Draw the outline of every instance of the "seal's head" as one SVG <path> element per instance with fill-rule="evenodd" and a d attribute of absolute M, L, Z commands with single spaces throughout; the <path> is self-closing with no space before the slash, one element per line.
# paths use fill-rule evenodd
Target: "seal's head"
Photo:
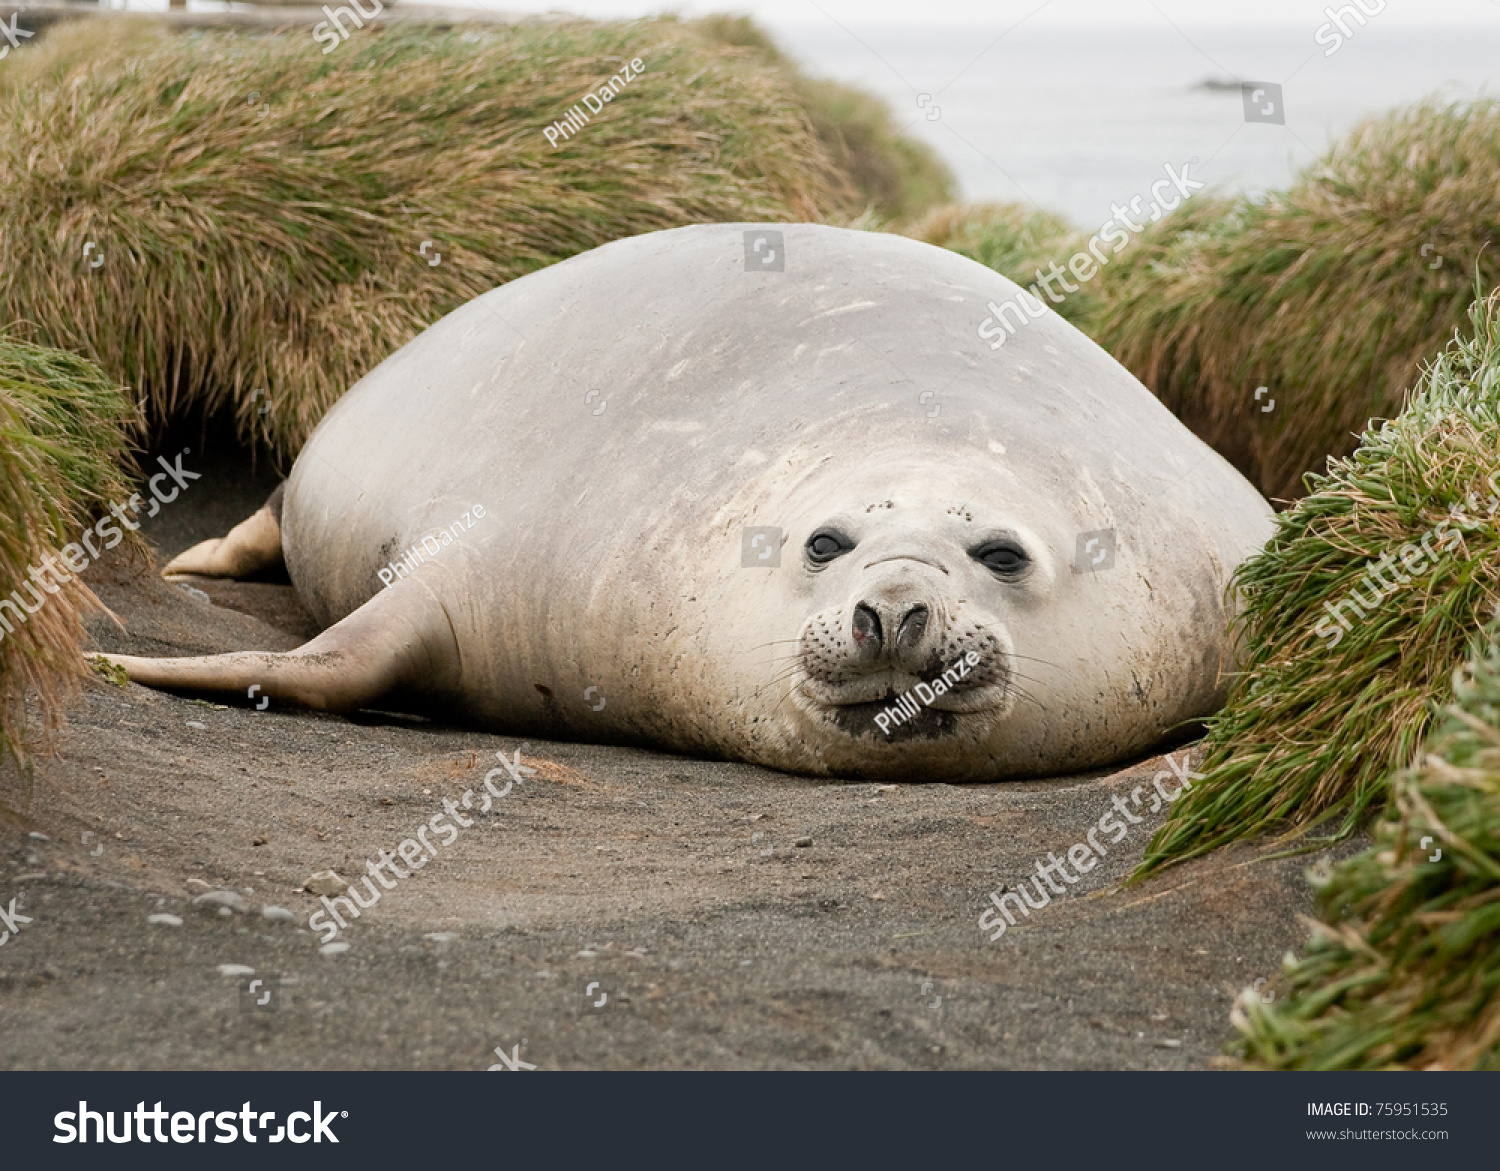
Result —
<path fill-rule="evenodd" d="M 809 771 L 870 778 L 953 780 L 1033 775 L 1106 763 L 1157 742 L 1179 723 L 1212 708 L 1221 683 L 1222 645 L 1196 635 L 1225 625 L 1223 565 L 1208 557 L 1178 575 L 1153 573 L 1139 553 L 1172 540 L 1173 508 L 1148 508 L 1123 516 L 1066 461 L 1016 461 L 1003 448 L 950 443 L 940 456 L 913 442 L 852 458 L 809 459 L 817 467 L 780 480 L 779 500 L 755 510 L 786 518 L 779 566 L 772 572 L 744 570 L 760 596 L 738 602 L 760 625 L 739 633 L 761 649 L 761 684 L 750 715 L 759 755 Z M 1100 565 L 1079 556 L 1080 538 L 1122 522 L 1120 543 Z"/>
<path fill-rule="evenodd" d="M 1053 640 L 1039 628 L 1058 580 L 1055 547 L 1036 508 L 1007 507 L 996 476 L 979 469 L 892 454 L 830 484 L 821 476 L 801 486 L 774 587 L 788 596 L 771 610 L 782 617 L 778 712 L 790 738 L 808 747 L 833 771 L 870 776 L 908 774 L 925 766 L 946 776 L 979 762 L 975 747 L 1003 737 L 1019 705 L 1035 705 L 1036 666 L 1025 646 Z"/>
<path fill-rule="evenodd" d="M 804 622 L 797 639 L 801 680 L 794 697 L 802 711 L 834 722 L 852 736 L 868 735 L 873 724 L 894 741 L 951 735 L 959 725 L 954 715 L 985 713 L 991 719 L 1003 716 L 1015 702 L 1018 683 L 1013 640 L 999 611 L 1009 610 L 1004 595 L 1007 586 L 1023 588 L 1036 565 L 1025 538 L 1010 529 L 991 526 L 970 534 L 951 509 L 937 518 L 914 502 L 889 498 L 830 517 L 803 540 L 799 561 L 804 573 L 826 577 L 814 591 L 826 603 Z"/>

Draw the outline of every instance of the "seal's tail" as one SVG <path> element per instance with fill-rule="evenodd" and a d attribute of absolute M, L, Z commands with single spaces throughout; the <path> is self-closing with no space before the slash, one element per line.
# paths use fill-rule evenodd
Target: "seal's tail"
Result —
<path fill-rule="evenodd" d="M 170 579 L 191 575 L 237 579 L 284 565 L 281 538 L 281 513 L 285 487 L 284 483 L 277 487 L 264 506 L 221 538 L 215 538 L 199 543 L 173 559 L 162 571 L 164 577 Z"/>

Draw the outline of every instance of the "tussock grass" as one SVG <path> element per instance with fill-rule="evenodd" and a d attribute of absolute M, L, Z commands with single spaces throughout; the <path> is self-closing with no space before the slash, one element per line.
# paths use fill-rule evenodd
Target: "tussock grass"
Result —
<path fill-rule="evenodd" d="M 74 539 L 92 516 L 112 502 L 127 500 L 131 490 L 122 468 L 138 419 L 127 393 L 92 364 L 74 355 L 27 344 L 0 335 L 0 597 L 20 588 L 31 566 L 42 567 L 42 557 Z M 45 728 L 56 727 L 62 698 L 83 668 L 77 649 L 81 636 L 80 611 L 95 602 L 88 589 L 74 578 L 23 623 L 16 622 L 9 609 L 3 612 L 15 630 L 9 634 L 0 625 L 0 759 L 8 752 L 26 759 L 24 698 L 29 691 L 39 699 Z"/>
<path fill-rule="evenodd" d="M 1397 415 L 1425 360 L 1464 325 L 1477 277 L 1485 292 L 1500 284 L 1500 103 L 1486 101 L 1465 105 L 1423 104 L 1367 122 L 1300 175 L 1289 190 L 1221 205 L 1198 196 L 1142 235 L 1126 264 L 1102 276 L 1106 304 L 1088 325 L 1095 339 L 1146 383 L 1168 407 L 1272 498 L 1291 499 L 1302 494 L 1304 472 L 1322 472 L 1326 457 L 1348 454 L 1370 419 Z M 1277 409 L 1263 414 L 1253 393 L 1266 385 Z"/>
<path fill-rule="evenodd" d="M 259 38 L 229 33 L 168 34 L 130 21 L 101 20 L 60 27 L 0 71 L 0 319 L 33 322 L 38 341 L 88 355 L 115 379 L 138 388 L 155 428 L 190 411 L 232 412 L 241 431 L 289 459 L 332 402 L 378 361 L 448 311 L 500 283 L 619 237 L 696 222 L 743 219 L 816 220 L 864 207 L 865 200 L 840 174 L 813 132 L 789 75 L 754 49 L 713 42 L 674 19 L 621 24 L 533 23 L 446 33 L 365 28 L 325 57 L 304 30 Z M 553 148 L 541 132 L 636 56 L 645 67 L 581 132 Z M 104 265 L 85 263 L 84 245 L 97 244 Z"/>
<path fill-rule="evenodd" d="M 1274 831 L 1300 833 L 1327 823 L 1335 837 L 1349 833 L 1367 810 L 1385 803 L 1388 771 L 1411 764 L 1435 704 L 1448 699 L 1450 678 L 1471 640 L 1500 598 L 1500 302 L 1500 291 L 1472 307 L 1472 337 L 1458 340 L 1431 364 L 1409 406 L 1400 416 L 1366 433 L 1352 457 L 1331 461 L 1327 475 L 1311 477 L 1312 492 L 1278 517 L 1276 533 L 1263 551 L 1241 565 L 1234 580 L 1245 601 L 1239 621 L 1242 667 L 1225 708 L 1209 720 L 1202 780 L 1180 800 L 1146 852 L 1141 875 L 1248 836 Z M 1347 631 L 1329 615 L 1352 596 L 1366 600 L 1366 618 L 1343 608 Z M 1402 560 L 1410 547 L 1422 548 L 1424 534 L 1435 559 Z M 1383 589 L 1366 572 L 1384 558 Z"/>
<path fill-rule="evenodd" d="M 1348 455 L 1371 419 L 1397 415 L 1427 358 L 1465 325 L 1476 282 L 1486 292 L 1500 283 L 1500 102 L 1452 105 L 1425 103 L 1365 123 L 1301 173 L 1290 189 L 1257 199 L 1224 199 L 1203 191 L 1139 235 L 1089 283 L 1053 308 L 1089 334 L 1151 388 L 1175 414 L 1271 497 L 1291 501 L 1305 492 L 1304 473 L 1324 471 L 1327 457 Z M 937 209 L 908 234 L 959 251 L 1026 285 L 1050 259 L 1060 265 L 1089 238 L 1050 214 L 1010 204 Z"/>
<path fill-rule="evenodd" d="M 1284 975 L 1291 995 L 1266 1007 L 1254 993 L 1241 999 L 1232 1018 L 1242 1034 L 1242 1054 L 1252 1065 L 1281 1069 L 1500 1069 L 1500 622 L 1478 640 L 1473 659 L 1455 685 L 1455 700 L 1425 745 L 1421 764 L 1395 776 L 1393 814 L 1379 825 L 1376 846 L 1339 865 L 1318 895 L 1324 918 L 1300 959 L 1289 957 Z"/>
<path fill-rule="evenodd" d="M 1018 204 L 949 204 L 935 207 L 905 233 L 924 242 L 952 250 L 989 267 L 1025 287 L 1036 281 L 1037 270 L 1046 271 L 1049 260 L 1064 266 L 1071 255 L 1087 244 L 1088 234 L 1077 231 L 1064 217 Z M 1082 329 L 1097 310 L 1096 279 L 1052 308 Z"/>
<path fill-rule="evenodd" d="M 837 171 L 853 186 L 859 206 L 851 210 L 870 213 L 876 223 L 897 224 L 915 219 L 934 205 L 953 199 L 955 184 L 950 170 L 927 144 L 900 134 L 889 108 L 877 98 L 842 82 L 805 76 L 776 45 L 771 37 L 748 17 L 719 15 L 692 20 L 691 26 L 712 41 L 753 49 L 787 74 L 819 140 L 831 158 Z"/>
<path fill-rule="evenodd" d="M 894 226 L 918 216 L 936 203 L 952 199 L 955 188 L 953 176 L 937 154 L 923 142 L 899 134 L 889 110 L 880 99 L 839 81 L 807 77 L 798 73 L 794 78 L 794 89 L 818 137 L 839 172 L 863 198 L 866 209 Z"/>
<path fill-rule="evenodd" d="M 1001 273 L 1024 287 L 1034 284 L 1053 262 L 1062 270 L 1075 253 L 1084 252 L 1097 229 L 1079 230 L 1059 215 L 1018 204 L 957 204 L 940 205 L 903 231 L 914 238 L 956 251 Z M 1232 202 L 1201 194 L 1143 233 L 1131 236 L 1130 244 L 1116 255 L 1111 244 L 1104 251 L 1110 262 L 1097 270 L 1095 277 L 1056 303 L 1042 295 L 1056 312 L 1091 336 L 1097 336 L 1106 307 L 1117 288 L 1128 287 L 1136 295 L 1200 244 L 1202 234 L 1229 212 Z"/>

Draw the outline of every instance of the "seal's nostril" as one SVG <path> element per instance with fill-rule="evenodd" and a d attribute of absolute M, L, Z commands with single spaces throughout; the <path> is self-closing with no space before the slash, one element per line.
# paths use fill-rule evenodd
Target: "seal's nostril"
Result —
<path fill-rule="evenodd" d="M 930 613 L 927 605 L 916 605 L 911 608 L 902 619 L 899 626 L 896 640 L 899 648 L 910 649 L 919 643 L 927 627 Z"/>
<path fill-rule="evenodd" d="M 869 606 L 860 602 L 854 608 L 852 631 L 856 644 L 862 648 L 870 647 L 878 650 L 881 644 L 883 635 L 881 623 L 878 614 Z"/>

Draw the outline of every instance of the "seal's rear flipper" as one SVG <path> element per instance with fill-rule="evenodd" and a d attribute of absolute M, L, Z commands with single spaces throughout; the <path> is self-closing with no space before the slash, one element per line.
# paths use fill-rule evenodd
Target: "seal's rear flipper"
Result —
<path fill-rule="evenodd" d="M 281 538 L 281 510 L 285 487 L 284 483 L 277 487 L 263 507 L 224 536 L 199 543 L 172 560 L 161 572 L 167 578 L 188 575 L 239 579 L 284 565 Z"/>
<path fill-rule="evenodd" d="M 395 589 L 383 590 L 363 606 L 297 650 L 285 653 L 247 651 L 209 656 L 162 659 L 115 655 L 99 656 L 122 668 L 132 680 L 150 687 L 177 691 L 231 693 L 285 700 L 316 709 L 345 712 L 368 706 L 390 693 L 408 687 L 433 695 L 458 689 L 460 658 L 450 623 L 439 601 L 419 582 L 407 580 Z"/>

